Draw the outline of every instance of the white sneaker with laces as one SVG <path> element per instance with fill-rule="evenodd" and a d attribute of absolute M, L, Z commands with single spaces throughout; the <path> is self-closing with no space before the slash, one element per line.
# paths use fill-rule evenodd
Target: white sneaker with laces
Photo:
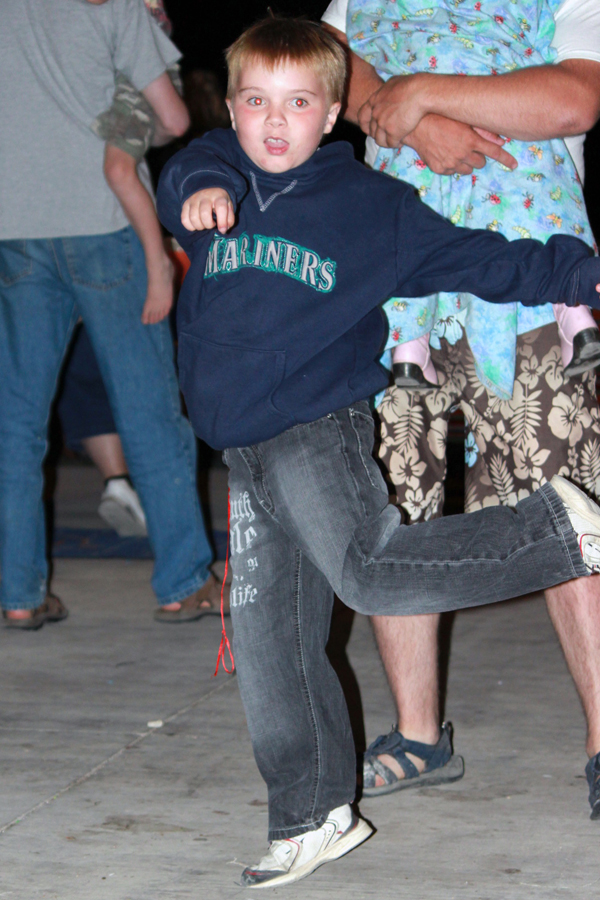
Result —
<path fill-rule="evenodd" d="M 294 882 L 306 877 L 322 864 L 336 859 L 347 853 L 365 840 L 372 834 L 373 830 L 369 824 L 355 815 L 348 803 L 330 812 L 326 822 L 319 829 L 307 832 L 289 839 L 271 841 L 268 852 L 256 866 L 249 866 L 242 872 L 242 884 L 249 888 L 260 888 L 273 887 Z"/>
<path fill-rule="evenodd" d="M 138 495 L 126 478 L 110 478 L 107 483 L 100 502 L 98 513 L 102 519 L 114 529 L 120 537 L 137 536 L 147 536 L 146 519 Z"/>
<path fill-rule="evenodd" d="M 577 536 L 580 551 L 584 561 L 591 573 L 600 572 L 600 507 L 581 490 L 566 479 L 556 474 L 551 479 L 550 483 L 560 498 L 564 505 L 571 524 Z"/>

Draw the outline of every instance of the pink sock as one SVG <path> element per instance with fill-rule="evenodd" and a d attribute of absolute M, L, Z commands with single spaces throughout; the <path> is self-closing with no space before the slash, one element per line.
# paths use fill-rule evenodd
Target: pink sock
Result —
<path fill-rule="evenodd" d="M 561 342 L 561 353 L 563 364 L 566 367 L 573 357 L 573 338 L 579 332 L 589 328 L 597 328 L 597 325 L 588 307 L 581 305 L 573 307 L 569 307 L 563 304 L 555 304 L 553 308 L 559 331 Z"/>
<path fill-rule="evenodd" d="M 418 338 L 398 345 L 394 350 L 392 356 L 393 363 L 402 363 L 404 362 L 416 364 L 420 367 L 426 380 L 434 384 L 438 384 L 437 374 L 433 365 L 431 358 L 429 343 L 429 335 L 426 334 Z"/>

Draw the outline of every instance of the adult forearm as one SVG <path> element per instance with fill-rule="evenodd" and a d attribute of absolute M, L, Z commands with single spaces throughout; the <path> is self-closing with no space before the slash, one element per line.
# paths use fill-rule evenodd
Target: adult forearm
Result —
<path fill-rule="evenodd" d="M 377 73 L 373 66 L 366 62 L 349 49 L 346 35 L 331 25 L 323 23 L 323 27 L 327 30 L 346 48 L 349 68 L 347 101 L 344 111 L 344 118 L 358 125 L 358 112 L 365 103 L 384 83 Z"/>
<path fill-rule="evenodd" d="M 429 113 L 443 115 L 465 124 L 476 126 L 520 140 L 540 140 L 583 133 L 593 127 L 600 112 L 600 64 L 584 60 L 570 60 L 557 65 L 533 67 L 495 76 L 454 76 L 421 74 L 396 81 L 406 81 L 406 89 L 398 92 L 397 102 L 408 104 L 419 111 L 419 118 Z M 374 105 L 374 117 L 378 113 Z"/>

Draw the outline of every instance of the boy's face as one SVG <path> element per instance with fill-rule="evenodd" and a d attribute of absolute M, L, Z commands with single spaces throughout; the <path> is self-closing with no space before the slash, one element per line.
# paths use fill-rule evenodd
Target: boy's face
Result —
<path fill-rule="evenodd" d="M 233 125 L 243 150 L 258 167 L 269 172 L 280 173 L 299 166 L 310 158 L 319 146 L 322 136 L 332 130 L 341 106 L 339 102 L 331 103 L 322 79 L 305 64 L 283 63 L 271 71 L 257 60 L 242 66 L 239 82 L 232 98 L 227 101 Z"/>

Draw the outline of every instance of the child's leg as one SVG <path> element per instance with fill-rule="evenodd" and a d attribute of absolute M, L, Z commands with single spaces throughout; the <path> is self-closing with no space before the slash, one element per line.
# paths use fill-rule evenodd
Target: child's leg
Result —
<path fill-rule="evenodd" d="M 422 392 L 433 390 L 438 387 L 437 373 L 431 359 L 429 344 L 429 333 L 413 340 L 397 345 L 392 354 L 394 380 L 397 386 L 407 389 Z"/>
<path fill-rule="evenodd" d="M 234 627 L 234 652 L 240 689 L 257 763 L 269 790 L 269 840 L 289 838 L 323 825 L 330 811 L 353 800 L 356 786 L 355 753 L 349 718 L 341 686 L 324 650 L 329 636 L 333 593 L 325 578 L 273 518 L 263 482 L 255 479 L 254 448 L 226 451 L 231 499 L 230 543 L 233 578 L 230 596 L 232 622 Z"/>
<path fill-rule="evenodd" d="M 581 305 L 574 307 L 568 307 L 563 304 L 556 304 L 553 308 L 560 335 L 562 361 L 567 377 L 585 372 L 600 365 L 600 334 L 596 323 L 588 307 Z"/>
<path fill-rule="evenodd" d="M 354 791 L 352 740 L 345 702 L 325 654 L 333 589 L 352 607 L 365 613 L 394 614 L 442 611 L 503 600 L 588 573 L 564 504 L 549 484 L 512 510 L 501 506 L 410 527 L 400 525 L 398 509 L 387 504 L 387 490 L 372 454 L 373 422 L 366 401 L 292 429 L 258 446 L 226 451 L 226 460 L 230 468 L 231 508 L 230 538 L 234 579 L 231 591 L 231 609 L 235 632 L 234 645 L 242 695 L 257 762 L 269 789 L 270 840 L 290 838 L 321 828 L 328 813 L 349 803 Z M 266 856 L 255 872 L 250 866 L 241 877 L 253 887 L 252 878 L 273 875 L 280 860 Z M 600 553 L 600 536 L 593 537 Z"/>
<path fill-rule="evenodd" d="M 148 284 L 146 300 L 142 314 L 143 324 L 153 324 L 160 321 L 169 313 L 173 302 L 173 266 L 165 250 L 160 226 L 152 199 L 138 177 L 136 160 L 120 147 L 107 143 L 106 147 L 104 171 L 108 183 L 120 202 L 143 246 L 148 276 Z"/>
<path fill-rule="evenodd" d="M 300 425 L 260 445 L 259 476 L 266 478 L 274 518 L 326 577 L 335 592 L 347 605 L 364 614 L 399 615 L 434 613 L 501 601 L 588 574 L 567 510 L 550 484 L 546 485 L 512 509 L 499 507 L 407 526 L 402 525 L 399 511 L 388 503 L 388 492 L 372 454 L 374 424 L 366 402 L 337 412 L 308 425 Z"/>

